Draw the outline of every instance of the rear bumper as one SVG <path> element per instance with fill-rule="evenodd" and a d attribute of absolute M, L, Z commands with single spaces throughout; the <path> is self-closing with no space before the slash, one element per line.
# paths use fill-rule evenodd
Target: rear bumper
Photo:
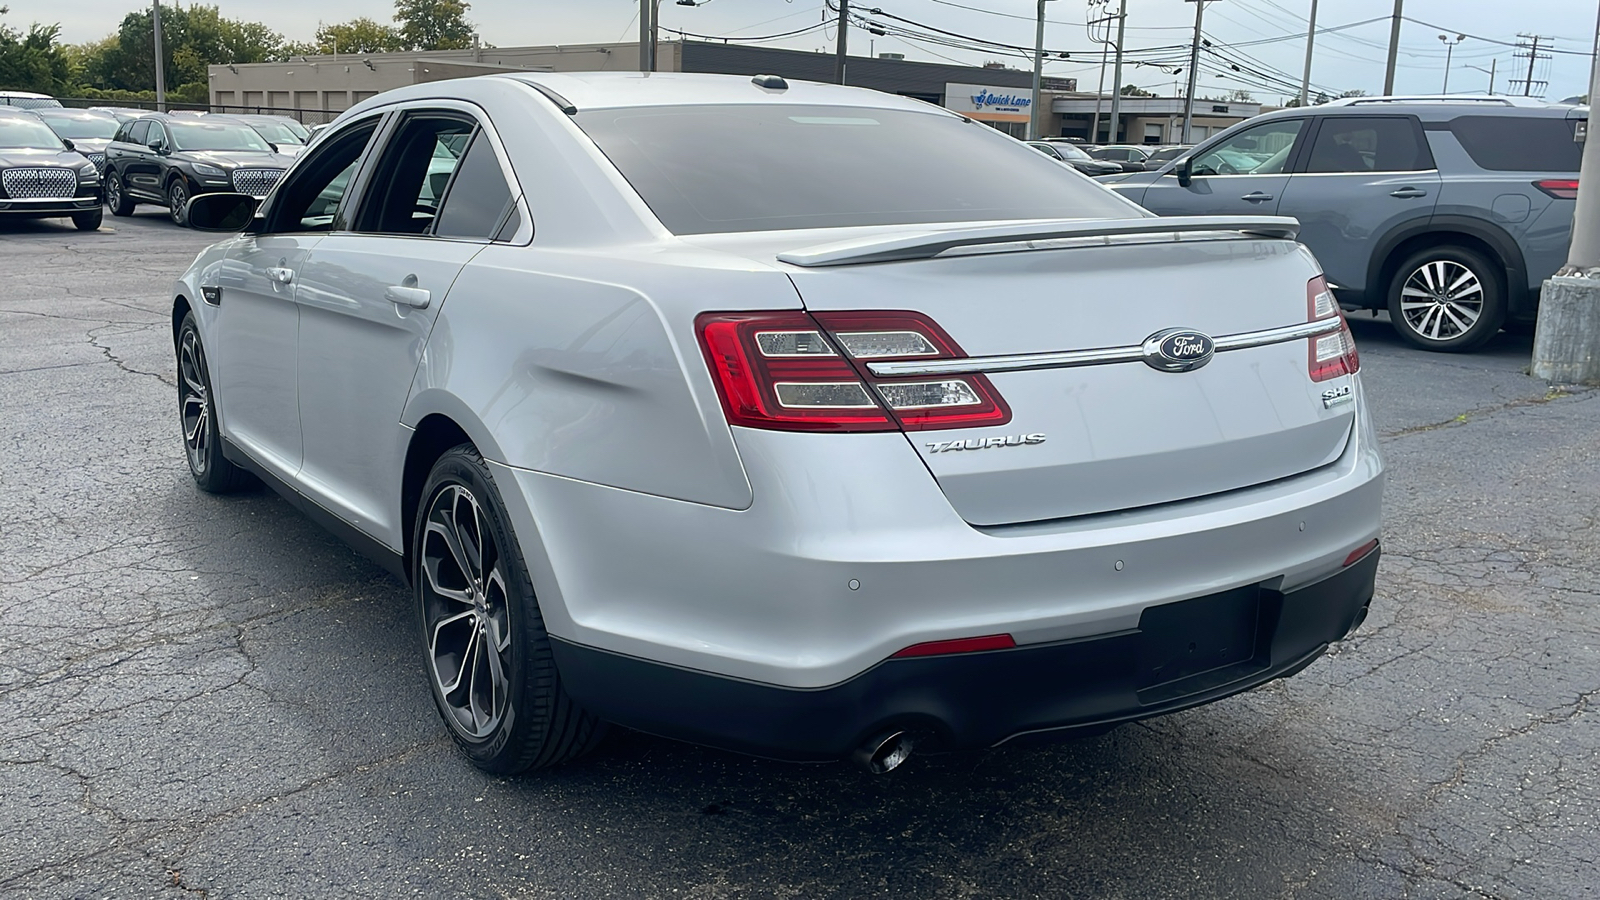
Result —
<path fill-rule="evenodd" d="M 1211 669 L 1178 663 L 1179 678 L 1163 681 L 1152 675 L 1151 660 L 1173 661 L 1172 620 L 1147 609 L 1138 628 L 1104 636 L 990 652 L 888 660 L 842 683 L 821 689 L 784 688 L 684 669 L 556 640 L 555 657 L 567 692 L 602 718 L 655 734 L 777 759 L 816 761 L 842 758 L 871 738 L 893 729 L 915 734 L 920 745 L 946 751 L 989 747 L 1017 737 L 1071 736 L 1204 704 L 1298 672 L 1360 623 L 1371 600 L 1380 553 L 1375 549 L 1361 560 L 1319 581 L 1285 592 L 1263 586 L 1199 598 L 1167 607 L 1221 600 L 1221 608 L 1238 609 L 1241 601 L 1250 606 L 1254 635 L 1248 657 Z M 1190 655 L 1230 642 L 1226 631 L 1202 620 L 1188 620 Z"/>

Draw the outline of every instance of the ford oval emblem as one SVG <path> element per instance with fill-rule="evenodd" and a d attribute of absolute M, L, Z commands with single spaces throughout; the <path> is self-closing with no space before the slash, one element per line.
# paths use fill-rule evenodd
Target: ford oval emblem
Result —
<path fill-rule="evenodd" d="M 1160 331 L 1146 338 L 1142 345 L 1143 361 L 1158 371 L 1175 373 L 1195 370 L 1210 362 L 1215 352 L 1215 342 L 1209 335 L 1192 329 L 1176 328 Z"/>

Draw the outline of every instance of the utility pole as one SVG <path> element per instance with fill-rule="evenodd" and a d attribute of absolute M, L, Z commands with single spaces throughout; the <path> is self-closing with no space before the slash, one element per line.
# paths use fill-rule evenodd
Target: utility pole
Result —
<path fill-rule="evenodd" d="M 164 60 L 160 14 L 160 0 L 152 0 L 154 48 L 157 112 L 166 112 L 166 98 L 164 68 Z"/>
<path fill-rule="evenodd" d="M 1402 18 L 1403 0 L 1395 0 L 1391 24 L 1391 28 L 1383 95 L 1393 95 Z"/>
<path fill-rule="evenodd" d="M 1040 139 L 1041 123 L 1040 117 L 1042 69 L 1045 17 L 1045 5 L 1048 0 L 1038 0 L 1037 11 L 1036 41 L 1032 82 L 1029 129 L 1028 135 L 1030 140 Z"/>
<path fill-rule="evenodd" d="M 836 66 L 836 83 L 842 85 L 846 84 L 847 54 L 847 36 L 849 16 L 849 0 L 839 0 L 839 18 L 837 28 Z"/>
<path fill-rule="evenodd" d="M 1123 71 L 1123 55 L 1126 15 L 1126 0 L 1120 0 L 1116 45 L 1116 56 L 1113 80 L 1113 95 L 1111 103 L 1109 135 L 1109 143 L 1117 144 L 1120 125 L 1121 83 Z"/>
<path fill-rule="evenodd" d="M 1088 139 L 1091 144 L 1100 142 L 1098 133 L 1104 89 L 1104 85 L 1110 45 L 1109 32 L 1109 25 L 1107 25 L 1107 35 L 1104 40 L 1094 37 L 1093 25 L 1110 22 L 1110 15 L 1088 21 L 1089 37 L 1102 45 L 1102 59 L 1096 96 L 1095 110 Z M 1089 0 L 1089 6 L 1105 6 L 1110 0 Z"/>
<path fill-rule="evenodd" d="M 1186 94 L 1184 120 L 1181 143 L 1191 145 L 1193 111 L 1197 82 L 1202 35 L 1202 19 L 1205 0 L 1186 0 L 1196 4 L 1196 14 L 1193 41 L 1189 66 L 1189 75 Z"/>
<path fill-rule="evenodd" d="M 1318 5 L 1317 0 L 1311 0 L 1309 26 L 1307 37 L 1303 77 L 1299 98 L 1299 103 L 1301 107 L 1309 106 L 1309 83 L 1311 74 Z"/>
<path fill-rule="evenodd" d="M 655 26 L 653 14 L 656 7 L 656 0 L 639 0 L 639 21 L 640 25 L 639 40 L 639 68 L 641 72 L 652 72 L 656 66 L 653 58 Z"/>
<path fill-rule="evenodd" d="M 1522 58 L 1524 49 L 1528 60 L 1528 67 L 1525 79 L 1511 79 L 1510 83 L 1514 85 L 1519 82 L 1525 84 L 1521 95 L 1526 97 L 1533 96 L 1533 88 L 1536 83 L 1542 87 L 1539 96 L 1543 96 L 1543 87 L 1548 86 L 1546 81 L 1534 79 L 1536 62 L 1542 59 L 1551 59 L 1550 54 L 1540 52 L 1540 43 L 1554 40 L 1549 37 L 1535 34 L 1519 33 L 1518 52 L 1514 54 L 1517 59 Z M 1515 93 L 1514 86 L 1511 91 Z"/>
<path fill-rule="evenodd" d="M 1488 69 L 1478 66 L 1470 64 L 1466 67 L 1472 69 L 1489 74 L 1489 80 L 1488 95 L 1495 95 L 1496 70 L 1497 68 L 1497 59 L 1491 59 L 1491 65 Z"/>

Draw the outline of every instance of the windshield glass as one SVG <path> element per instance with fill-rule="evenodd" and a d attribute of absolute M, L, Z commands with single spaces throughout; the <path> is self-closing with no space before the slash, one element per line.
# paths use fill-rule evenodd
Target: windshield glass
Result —
<path fill-rule="evenodd" d="M 1066 159 L 1077 160 L 1082 160 L 1093 159 L 1089 155 L 1080 149 L 1070 144 L 1062 143 L 1057 142 L 1053 144 L 1061 155 Z"/>
<path fill-rule="evenodd" d="M 595 110 L 578 114 L 577 123 L 613 162 L 667 228 L 678 234 L 1015 219 L 1129 217 L 1139 212 L 1109 191 L 1063 172 L 1059 163 L 985 125 L 938 112 L 768 104 Z"/>
<path fill-rule="evenodd" d="M 240 124 L 176 121 L 166 121 L 165 125 L 171 136 L 174 150 L 186 151 L 217 150 L 269 151 L 266 141 L 250 127 Z"/>
<path fill-rule="evenodd" d="M 304 144 L 307 133 L 295 123 L 278 121 L 252 121 L 250 126 L 267 140 L 275 144 Z"/>
<path fill-rule="evenodd" d="M 121 124 L 114 118 L 97 116 L 88 117 L 42 116 L 48 127 L 61 137 L 76 140 L 84 139 L 93 140 L 109 140 L 114 136 Z"/>
<path fill-rule="evenodd" d="M 37 149 L 64 150 L 64 146 L 54 132 L 41 121 L 31 117 L 0 115 L 0 148 L 11 149 Z"/>

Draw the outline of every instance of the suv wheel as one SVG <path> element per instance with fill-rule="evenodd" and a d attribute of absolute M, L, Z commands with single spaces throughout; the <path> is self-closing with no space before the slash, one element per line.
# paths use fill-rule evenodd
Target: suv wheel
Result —
<path fill-rule="evenodd" d="M 131 215 L 135 206 L 135 201 L 128 197 L 120 178 L 114 171 L 108 171 L 105 180 L 105 190 L 106 202 L 113 216 L 124 217 Z"/>
<path fill-rule="evenodd" d="M 180 226 L 187 226 L 187 219 L 185 206 L 189 199 L 189 192 L 184 178 L 180 176 L 173 179 L 168 187 L 167 196 L 170 217 L 174 223 Z"/>
<path fill-rule="evenodd" d="M 104 209 L 96 206 L 93 210 L 72 215 L 71 219 L 76 229 L 83 231 L 97 231 L 102 226 Z"/>
<path fill-rule="evenodd" d="M 226 459 L 222 452 L 206 358 L 195 318 L 190 312 L 185 316 L 180 327 L 177 346 L 179 414 L 187 458 L 193 479 L 201 490 L 211 493 L 229 493 L 252 483 L 252 476 Z"/>
<path fill-rule="evenodd" d="M 586 752 L 602 737 L 603 723 L 577 705 L 563 689 L 523 557 L 511 532 L 506 512 L 484 461 L 469 444 L 448 450 L 433 467 L 423 491 L 413 535 L 413 584 L 422 632 L 422 647 L 436 706 L 457 744 L 480 770 L 503 775 L 559 764 Z"/>
<path fill-rule="evenodd" d="M 1498 332 L 1506 315 L 1501 268 L 1476 251 L 1457 246 L 1441 245 L 1410 255 L 1397 269 L 1388 289 L 1388 306 L 1393 326 L 1407 341 L 1426 350 L 1451 352 L 1475 349 Z"/>

